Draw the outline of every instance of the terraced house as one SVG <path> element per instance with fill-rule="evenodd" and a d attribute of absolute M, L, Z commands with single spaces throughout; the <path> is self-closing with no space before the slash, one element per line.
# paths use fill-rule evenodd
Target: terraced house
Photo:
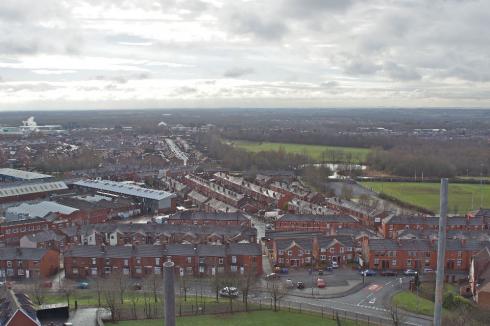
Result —
<path fill-rule="evenodd" d="M 8 279 L 43 278 L 54 275 L 59 270 L 60 262 L 59 254 L 58 251 L 41 248 L 27 248 L 5 247 L 0 249 L 0 279 L 5 277 Z"/>
<path fill-rule="evenodd" d="M 164 261 L 171 261 L 175 262 L 175 272 L 181 275 L 213 275 L 217 273 L 238 273 L 253 272 L 258 275 L 262 274 L 262 258 L 260 245 L 255 243 L 242 243 L 226 245 L 201 245 L 183 244 L 126 246 L 76 246 L 65 253 L 64 262 L 66 277 L 73 279 L 82 279 L 88 277 L 106 277 L 118 272 L 129 277 L 138 278 L 161 273 Z"/>
<path fill-rule="evenodd" d="M 332 232 L 341 228 L 358 228 L 362 226 L 356 218 L 348 215 L 309 215 L 289 214 L 285 214 L 274 222 L 275 230 L 278 231 L 309 231 Z"/>

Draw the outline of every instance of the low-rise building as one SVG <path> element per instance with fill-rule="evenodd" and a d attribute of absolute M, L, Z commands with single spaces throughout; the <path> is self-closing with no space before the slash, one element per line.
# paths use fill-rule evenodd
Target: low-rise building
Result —
<path fill-rule="evenodd" d="M 222 226 L 231 225 L 244 226 L 251 227 L 251 220 L 244 214 L 240 212 L 228 213 L 209 212 L 191 211 L 185 211 L 181 212 L 178 212 L 169 216 L 168 221 L 169 224 L 182 224 L 205 225 L 213 225 Z"/>
<path fill-rule="evenodd" d="M 346 215 L 320 215 L 286 214 L 274 221 L 274 229 L 277 231 L 319 231 L 328 233 L 333 232 L 337 229 L 342 228 L 353 228 L 362 227 L 358 220 L 354 217 Z"/>
<path fill-rule="evenodd" d="M 44 278 L 54 275 L 59 270 L 60 262 L 59 252 L 50 249 L 38 248 L 0 247 L 0 278 L 16 279 L 33 278 Z"/>

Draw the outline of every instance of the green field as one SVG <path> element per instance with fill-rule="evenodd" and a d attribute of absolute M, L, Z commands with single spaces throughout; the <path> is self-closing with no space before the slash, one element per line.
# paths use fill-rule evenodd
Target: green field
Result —
<path fill-rule="evenodd" d="M 439 195 L 440 183 L 422 183 L 400 182 L 363 182 L 362 185 L 368 189 L 372 189 L 377 192 L 382 192 L 388 195 L 410 204 L 425 208 L 437 213 L 439 212 Z M 490 207 L 490 185 L 483 185 L 483 187 L 477 184 L 449 184 L 449 206 L 448 204 L 449 213 L 454 214 L 456 213 L 463 214 L 469 211 L 480 207 L 481 189 L 483 196 L 482 207 Z"/>
<path fill-rule="evenodd" d="M 253 326 L 257 325 L 276 326 L 294 326 L 299 325 L 306 326 L 313 325 L 336 326 L 336 321 L 329 319 L 323 319 L 319 316 L 310 314 L 293 313 L 282 311 L 278 312 L 266 311 L 257 311 L 259 312 L 240 313 L 221 315 L 210 315 L 187 317 L 181 317 L 176 319 L 177 326 L 189 326 L 193 325 L 206 326 L 222 325 L 233 326 Z M 116 324 L 108 323 L 104 323 L 107 325 L 132 326 L 159 326 L 163 325 L 163 320 L 139 320 L 135 321 L 121 321 Z M 356 325 L 356 322 L 346 321 L 342 321 L 341 325 Z"/>
<path fill-rule="evenodd" d="M 393 296 L 393 304 L 399 308 L 407 311 L 421 314 L 431 316 L 434 312 L 434 303 L 431 301 L 421 297 L 417 297 L 416 294 L 408 291 L 400 292 Z"/>
<path fill-rule="evenodd" d="M 306 154 L 318 162 L 322 161 L 322 153 L 325 153 L 324 158 L 326 162 L 360 163 L 365 162 L 370 149 L 365 148 L 345 147 L 340 147 L 317 145 L 296 144 L 290 143 L 255 142 L 243 141 L 229 141 L 233 145 L 251 152 L 270 151 L 276 151 L 282 148 L 288 153 Z"/>

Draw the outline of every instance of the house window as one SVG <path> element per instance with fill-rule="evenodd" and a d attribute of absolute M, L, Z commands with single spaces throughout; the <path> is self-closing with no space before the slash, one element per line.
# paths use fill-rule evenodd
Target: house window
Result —
<path fill-rule="evenodd" d="M 222 265 L 223 263 L 223 258 L 219 258 L 218 261 L 219 265 Z"/>
<path fill-rule="evenodd" d="M 160 263 L 160 258 L 158 257 L 156 258 L 155 259 L 155 265 L 157 265 L 157 267 Z"/>
<path fill-rule="evenodd" d="M 308 255 L 312 254 L 311 253 L 311 251 L 310 250 L 306 250 L 305 254 Z"/>
<path fill-rule="evenodd" d="M 306 263 L 310 263 L 311 261 L 311 257 L 306 257 L 305 260 Z"/>
<path fill-rule="evenodd" d="M 413 260 L 409 259 L 407 261 L 407 266 L 411 266 L 412 265 L 412 261 Z"/>
<path fill-rule="evenodd" d="M 379 258 L 375 258 L 374 260 L 374 264 L 377 265 L 379 264 Z"/>
<path fill-rule="evenodd" d="M 350 252 L 352 252 L 352 247 L 347 247 L 347 251 Z"/>
<path fill-rule="evenodd" d="M 320 251 L 322 252 L 326 252 L 326 248 L 321 248 Z"/>
<path fill-rule="evenodd" d="M 326 255 L 321 255 L 320 258 L 320 260 L 325 261 L 326 259 Z"/>
<path fill-rule="evenodd" d="M 105 270 L 105 274 L 110 274 L 111 272 L 111 267 L 109 266 L 107 266 L 103 269 L 105 269 L 104 272 Z"/>
<path fill-rule="evenodd" d="M 92 258 L 92 265 L 96 265 L 96 258 Z"/>
<path fill-rule="evenodd" d="M 141 266 L 136 266 L 135 271 L 137 274 L 141 274 L 142 272 Z"/>
<path fill-rule="evenodd" d="M 300 250 L 299 252 L 299 256 L 303 256 L 303 250 Z"/>
<path fill-rule="evenodd" d="M 189 265 L 192 261 L 192 257 L 187 257 L 187 263 L 189 263 Z"/>
<path fill-rule="evenodd" d="M 10 268 L 12 267 L 12 261 L 7 261 L 7 267 Z"/>
<path fill-rule="evenodd" d="M 278 254 L 280 255 L 284 255 L 284 251 L 283 250 L 279 250 Z"/>
<path fill-rule="evenodd" d="M 200 257 L 199 259 L 199 263 L 201 264 L 205 264 L 205 258 L 204 257 Z"/>
<path fill-rule="evenodd" d="M 290 249 L 288 252 L 288 256 L 292 256 L 292 252 Z"/>
<path fill-rule="evenodd" d="M 457 256 L 459 258 L 463 257 L 462 256 L 462 252 L 460 251 L 458 251 Z"/>
<path fill-rule="evenodd" d="M 110 258 L 106 258 L 105 261 L 106 265 L 110 265 L 111 263 L 111 262 Z"/>
<path fill-rule="evenodd" d="M 284 263 L 284 258 L 279 258 L 278 261 L 279 265 L 280 264 Z"/>
<path fill-rule="evenodd" d="M 232 256 L 232 263 L 235 264 L 237 263 L 237 257 L 236 256 Z"/>
<path fill-rule="evenodd" d="M 344 253 L 344 249 L 346 249 L 344 247 L 340 247 L 340 253 Z"/>
<path fill-rule="evenodd" d="M 137 257 L 136 260 L 136 264 L 141 264 L 141 258 Z"/>
<path fill-rule="evenodd" d="M 96 276 L 98 274 L 97 267 L 93 267 L 95 268 L 91 268 L 91 275 Z"/>
<path fill-rule="evenodd" d="M 199 268 L 199 272 L 202 273 L 206 272 L 205 271 L 205 270 L 204 266 L 200 266 Z"/>
<path fill-rule="evenodd" d="M 394 259 L 392 261 L 392 266 L 396 266 L 397 265 L 397 261 L 398 260 Z"/>
<path fill-rule="evenodd" d="M 154 267 L 154 273 L 158 275 L 161 274 L 161 267 Z"/>
<path fill-rule="evenodd" d="M 124 266 L 128 266 L 129 264 L 129 263 L 128 259 L 124 259 Z"/>
<path fill-rule="evenodd" d="M 128 269 L 130 268 L 124 267 L 123 270 L 123 274 L 125 275 L 129 275 L 130 270 Z"/>
<path fill-rule="evenodd" d="M 330 248 L 330 253 L 335 253 L 335 248 L 333 247 Z"/>
<path fill-rule="evenodd" d="M 236 272 L 237 270 L 237 266 L 236 265 L 232 265 L 231 268 L 231 272 Z"/>
<path fill-rule="evenodd" d="M 73 269 L 72 267 L 72 274 L 78 274 L 79 273 L 78 268 L 74 267 Z"/>
<path fill-rule="evenodd" d="M 457 259 L 457 266 L 460 267 L 461 267 L 462 264 L 462 260 L 461 259 Z"/>

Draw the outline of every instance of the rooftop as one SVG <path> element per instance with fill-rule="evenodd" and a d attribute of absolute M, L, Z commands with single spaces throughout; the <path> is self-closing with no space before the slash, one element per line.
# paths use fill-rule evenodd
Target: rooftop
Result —
<path fill-rule="evenodd" d="M 5 198 L 24 195 L 54 191 L 64 190 L 68 189 L 67 185 L 61 181 L 56 182 L 49 182 L 29 184 L 23 184 L 10 186 L 0 187 L 0 198 Z"/>
<path fill-rule="evenodd" d="M 52 178 L 52 176 L 50 175 L 27 171 L 8 168 L 0 168 L 0 175 L 25 180 L 34 180 L 39 179 Z"/>
<path fill-rule="evenodd" d="M 162 200 L 168 198 L 173 198 L 175 195 L 171 193 L 164 191 L 144 188 L 134 185 L 106 180 L 81 180 L 73 183 L 74 185 L 93 189 L 107 191 L 115 193 L 143 198 L 151 199 L 156 200 Z"/>

